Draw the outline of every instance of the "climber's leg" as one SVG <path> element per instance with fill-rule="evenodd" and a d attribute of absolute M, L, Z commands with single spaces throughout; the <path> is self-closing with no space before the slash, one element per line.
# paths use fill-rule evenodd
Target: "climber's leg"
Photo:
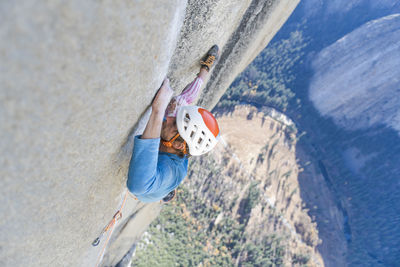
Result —
<path fill-rule="evenodd" d="M 217 45 L 214 45 L 207 53 L 205 57 L 200 62 L 201 67 L 197 76 L 194 80 L 185 87 L 181 94 L 177 96 L 172 98 L 167 108 L 165 115 L 167 117 L 176 117 L 176 113 L 179 107 L 192 104 L 200 93 L 200 87 L 202 86 L 203 82 L 207 76 L 214 63 L 218 60 L 219 54 L 219 49 Z"/>
<path fill-rule="evenodd" d="M 216 44 L 209 49 L 209 50 L 204 58 L 200 62 L 200 66 L 201 64 L 200 70 L 197 76 L 191 83 L 187 85 L 183 91 L 180 96 L 181 99 L 186 99 L 184 100 L 188 103 L 186 104 L 191 104 L 195 99 L 199 93 L 199 89 L 207 76 L 210 70 L 219 57 L 219 48 Z"/>
<path fill-rule="evenodd" d="M 181 94 L 177 97 L 178 105 L 187 104 L 191 104 L 194 102 L 198 95 L 200 91 L 200 87 L 202 86 L 203 82 L 203 78 L 198 75 L 194 80 L 185 87 Z M 187 103 L 183 103 L 184 100 Z M 204 75 L 203 73 L 203 77 L 205 77 Z"/>
<path fill-rule="evenodd" d="M 209 72 L 203 67 L 201 67 L 199 72 L 197 76 L 204 81 L 207 76 Z"/>

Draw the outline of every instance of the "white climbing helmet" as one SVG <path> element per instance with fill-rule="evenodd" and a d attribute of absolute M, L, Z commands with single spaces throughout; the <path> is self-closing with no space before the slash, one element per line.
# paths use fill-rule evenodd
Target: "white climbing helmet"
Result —
<path fill-rule="evenodd" d="M 183 106 L 178 109 L 176 120 L 178 131 L 180 135 L 186 142 L 189 148 L 189 153 L 194 156 L 202 155 L 208 152 L 213 149 L 218 142 L 220 133 L 219 129 L 218 124 L 214 116 L 207 110 L 197 106 Z"/>

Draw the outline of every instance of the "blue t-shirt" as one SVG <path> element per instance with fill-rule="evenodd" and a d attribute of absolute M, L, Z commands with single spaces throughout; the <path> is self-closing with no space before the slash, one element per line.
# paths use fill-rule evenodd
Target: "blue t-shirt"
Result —
<path fill-rule="evenodd" d="M 182 158 L 177 155 L 159 151 L 160 138 L 152 139 L 140 139 L 140 136 L 136 136 L 135 139 L 132 157 L 130 163 L 128 175 L 127 186 L 130 192 L 136 196 L 141 202 L 154 202 L 162 199 L 179 185 L 187 174 L 188 160 L 186 157 Z"/>

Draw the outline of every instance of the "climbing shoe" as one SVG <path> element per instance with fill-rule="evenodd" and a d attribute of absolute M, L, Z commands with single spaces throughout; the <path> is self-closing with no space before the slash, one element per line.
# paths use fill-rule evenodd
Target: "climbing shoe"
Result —
<path fill-rule="evenodd" d="M 176 189 L 174 189 L 174 190 L 167 194 L 162 200 L 162 202 L 167 203 L 174 199 L 174 198 L 176 194 Z"/>
<path fill-rule="evenodd" d="M 219 49 L 218 45 L 215 45 L 211 47 L 211 48 L 207 53 L 207 54 L 200 62 L 201 66 L 207 70 L 209 72 L 214 63 L 215 62 L 218 60 L 219 54 Z"/>

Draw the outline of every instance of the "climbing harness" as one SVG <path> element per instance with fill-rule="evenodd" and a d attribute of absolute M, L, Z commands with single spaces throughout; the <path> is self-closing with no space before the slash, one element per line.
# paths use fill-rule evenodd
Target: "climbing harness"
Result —
<path fill-rule="evenodd" d="M 103 258 L 105 251 L 106 248 L 111 236 L 115 226 L 118 220 L 122 219 L 122 210 L 125 204 L 127 198 L 128 192 L 129 191 L 126 191 L 122 202 L 119 209 L 114 215 L 113 217 L 110 221 L 102 231 L 98 237 L 92 242 L 92 246 L 98 246 L 103 236 L 108 232 L 108 235 L 103 247 L 99 255 L 96 265 L 96 267 L 99 266 L 99 265 Z"/>

